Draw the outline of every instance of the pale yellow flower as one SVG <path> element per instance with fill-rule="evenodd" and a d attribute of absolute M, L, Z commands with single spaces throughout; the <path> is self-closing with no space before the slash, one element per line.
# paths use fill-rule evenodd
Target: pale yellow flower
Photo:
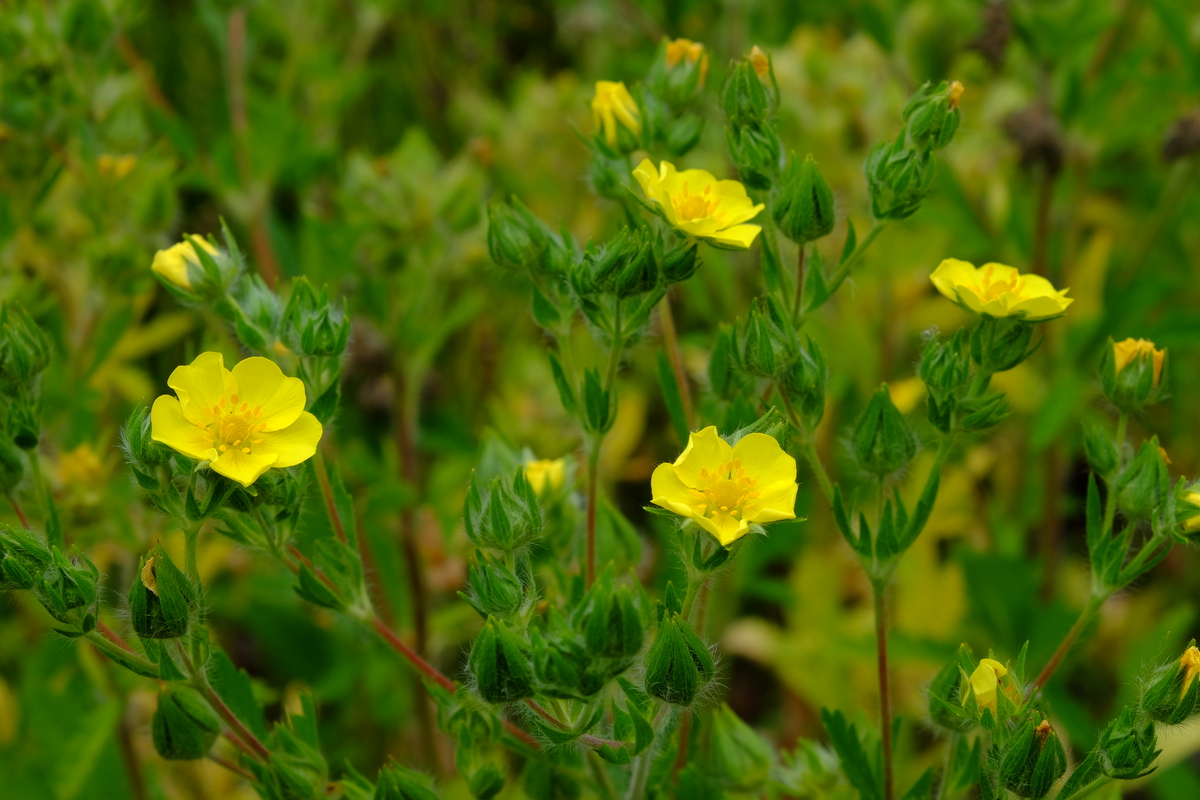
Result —
<path fill-rule="evenodd" d="M 541 496 L 548 486 L 550 490 L 557 490 L 562 488 L 565 478 L 565 460 L 561 459 L 543 459 L 524 463 L 524 474 L 536 494 Z"/>
<path fill-rule="evenodd" d="M 156 253 L 152 265 L 152 271 L 179 287 L 184 289 L 191 290 L 192 286 L 188 273 L 188 263 L 200 267 L 200 259 L 191 240 L 185 238 L 185 240 L 165 250 L 161 250 Z M 219 252 L 216 248 L 201 237 L 194 237 L 209 254 L 214 256 Z"/>
<path fill-rule="evenodd" d="M 770 72 L 770 62 L 767 56 L 758 45 L 754 45 L 749 55 L 750 62 L 757 76 L 761 80 L 766 80 Z"/>
<path fill-rule="evenodd" d="M 657 204 L 666 220 L 676 228 L 689 236 L 706 240 L 715 245 L 729 249 L 748 249 L 761 230 L 760 226 L 745 224 L 764 208 L 763 204 L 753 205 L 742 183 L 731 180 L 718 180 L 709 172 L 697 169 L 677 171 L 673 164 L 664 161 L 657 172 L 649 159 L 644 159 L 633 172 L 648 200 Z"/>
<path fill-rule="evenodd" d="M 638 106 L 623 82 L 597 81 L 595 88 L 595 95 L 591 104 L 595 127 L 603 130 L 606 140 L 610 146 L 617 146 L 617 126 L 618 122 L 628 129 L 636 136 L 640 136 L 642 130 Z"/>
<path fill-rule="evenodd" d="M 983 658 L 969 678 L 970 687 L 980 709 L 988 708 L 995 712 L 997 707 L 997 692 L 1001 678 L 1007 674 L 1007 668 L 999 662 L 989 658 Z"/>
<path fill-rule="evenodd" d="M 1118 374 L 1132 362 L 1142 357 L 1153 358 L 1153 385 L 1157 387 L 1160 383 L 1166 352 L 1155 348 L 1155 344 L 1151 340 L 1127 338 L 1125 341 L 1113 343 L 1115 373 Z"/>
<path fill-rule="evenodd" d="M 220 353 L 206 352 L 197 357 L 191 365 L 178 367 L 167 381 L 178 397 L 164 395 L 157 398 L 151 410 L 152 438 L 191 458 L 210 462 L 211 469 L 248 487 L 269 469 L 294 466 L 313 456 L 322 434 L 322 424 L 305 409 L 305 389 L 300 379 L 286 377 L 275 363 L 262 357 L 247 358 L 227 371 Z"/>
<path fill-rule="evenodd" d="M 699 63 L 699 70 L 698 85 L 703 86 L 708 68 L 708 57 L 703 44 L 686 39 L 680 38 L 669 42 L 666 47 L 665 60 L 665 65 L 668 69 L 672 69 L 682 61 L 686 61 L 689 66 Z"/>
<path fill-rule="evenodd" d="M 715 427 L 711 426 L 690 435 L 687 447 L 673 464 L 661 464 L 653 471 L 651 482 L 653 504 L 694 520 L 726 546 L 748 533 L 751 525 L 795 518 L 794 508 L 797 489 L 795 459 L 782 450 L 775 438 L 759 433 L 748 434 L 732 446 L 719 436 Z"/>
<path fill-rule="evenodd" d="M 1180 668 L 1184 670 L 1180 699 L 1186 696 L 1193 682 L 1200 673 L 1200 650 L 1192 644 L 1179 659 Z"/>
<path fill-rule="evenodd" d="M 1073 301 L 1065 296 L 1069 289 L 1057 290 L 1047 279 L 1031 274 L 1022 275 L 1013 267 L 991 262 L 978 268 L 967 262 L 956 259 L 945 259 L 931 275 L 932 282 L 942 294 L 977 313 L 984 313 L 994 317 L 1018 316 L 1032 322 L 1060 316 Z"/>

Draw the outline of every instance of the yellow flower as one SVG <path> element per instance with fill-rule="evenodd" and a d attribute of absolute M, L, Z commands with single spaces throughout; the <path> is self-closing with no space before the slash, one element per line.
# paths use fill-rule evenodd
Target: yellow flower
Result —
<path fill-rule="evenodd" d="M 969 682 L 977 703 L 980 709 L 988 708 L 995 712 L 997 707 L 997 690 L 999 686 L 1000 678 L 1004 677 L 1008 671 L 1004 665 L 992 659 L 984 658 L 973 672 L 969 678 Z"/>
<path fill-rule="evenodd" d="M 71 451 L 63 453 L 59 456 L 57 471 L 60 481 L 66 485 L 74 485 L 87 486 L 97 484 L 104 476 L 104 465 L 99 458 L 90 444 L 84 442 Z"/>
<path fill-rule="evenodd" d="M 591 104 L 595 127 L 603 129 L 606 140 L 610 146 L 617 146 L 617 125 L 618 121 L 636 136 L 640 136 L 641 130 L 640 112 L 635 101 L 623 82 L 597 81 L 596 92 Z"/>
<path fill-rule="evenodd" d="M 1156 388 L 1160 383 L 1166 352 L 1155 348 L 1155 344 L 1151 340 L 1127 338 L 1125 341 L 1113 343 L 1115 374 L 1120 374 L 1122 370 L 1134 361 L 1144 357 L 1153 358 L 1153 384 Z"/>
<path fill-rule="evenodd" d="M 135 168 L 137 161 L 136 157 L 128 154 L 120 156 L 114 156 L 110 154 L 102 154 L 97 159 L 97 172 L 104 177 L 111 177 L 119 180 L 127 175 Z"/>
<path fill-rule="evenodd" d="M 703 86 L 708 68 L 708 58 L 703 44 L 686 39 L 680 38 L 672 41 L 667 44 L 665 56 L 665 65 L 670 70 L 685 59 L 689 66 L 699 63 L 699 71 L 698 86 Z"/>
<path fill-rule="evenodd" d="M 958 81 L 953 81 L 949 88 L 949 108 L 952 110 L 957 108 L 964 93 L 965 89 L 962 83 Z"/>
<path fill-rule="evenodd" d="M 711 426 L 690 435 L 688 445 L 674 464 L 661 464 L 653 471 L 651 482 L 653 504 L 694 520 L 726 546 L 748 533 L 751 523 L 764 523 L 795 518 L 794 508 L 797 489 L 795 460 L 782 450 L 775 438 L 759 433 L 748 434 L 732 447 L 719 436 L 715 427 Z"/>
<path fill-rule="evenodd" d="M 191 240 L 185 240 L 165 250 L 161 250 L 156 253 L 152 265 L 152 271 L 179 287 L 190 290 L 192 285 L 188 275 L 187 265 L 190 263 L 199 267 L 200 263 L 199 257 Z M 214 246 L 200 237 L 195 237 L 210 255 L 215 255 L 219 252 Z"/>
<path fill-rule="evenodd" d="M 1187 694 L 1193 682 L 1200 673 L 1200 650 L 1195 645 L 1191 645 L 1179 659 L 1180 668 L 1184 670 L 1184 675 L 1182 683 L 1180 698 L 1183 699 Z"/>
<path fill-rule="evenodd" d="M 248 487 L 270 468 L 291 467 L 312 457 L 323 432 L 320 422 L 305 409 L 305 389 L 300 379 L 285 377 L 275 362 L 259 357 L 247 358 L 227 371 L 220 353 L 208 352 L 199 355 L 190 366 L 177 367 L 167 381 L 179 398 L 164 395 L 157 398 L 151 410 L 152 438 L 194 459 L 208 461 L 213 470 Z"/>
<path fill-rule="evenodd" d="M 750 62 L 758 78 L 765 81 L 768 77 L 770 72 L 770 61 L 764 52 L 759 46 L 754 45 L 749 55 Z"/>
<path fill-rule="evenodd" d="M 658 172 L 649 159 L 644 159 L 633 172 L 647 199 L 658 204 L 667 221 L 685 234 L 728 249 L 748 249 L 760 231 L 760 226 L 743 224 L 754 217 L 765 207 L 761 204 L 754 205 L 740 182 L 729 180 L 718 180 L 705 170 L 693 169 L 677 172 L 673 164 L 663 161 Z"/>
<path fill-rule="evenodd" d="M 543 459 L 529 462 L 524 465 L 524 474 L 537 495 L 541 496 L 548 485 L 551 490 L 559 489 L 564 485 L 565 473 L 565 459 Z"/>
<path fill-rule="evenodd" d="M 942 294 L 976 312 L 996 317 L 1019 316 L 1032 322 L 1056 317 L 1064 313 L 1073 300 L 1066 297 L 1067 289 L 1058 292 L 1047 279 L 1031 274 L 1021 275 L 1015 268 L 997 263 L 989 263 L 977 268 L 967 262 L 955 259 L 945 259 L 931 276 L 932 282 Z"/>
<path fill-rule="evenodd" d="M 1185 520 L 1184 526 L 1184 530 L 1189 532 L 1200 531 L 1200 515 L 1195 515 Z M 1200 492 L 1191 491 L 1184 498 L 1185 502 L 1192 504 L 1193 506 L 1200 507 Z"/>

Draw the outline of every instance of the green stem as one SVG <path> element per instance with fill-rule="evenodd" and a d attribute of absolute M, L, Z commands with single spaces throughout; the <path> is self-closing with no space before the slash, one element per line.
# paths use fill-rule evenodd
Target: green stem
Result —
<path fill-rule="evenodd" d="M 1098 594 L 1093 591 L 1078 618 L 1036 680 L 1035 687 L 1039 689 L 1045 686 L 1083 631 L 1107 599 L 1107 594 Z"/>
<path fill-rule="evenodd" d="M 1101 776 L 1066 798 L 1062 798 L 1062 800 L 1079 800 L 1091 795 L 1113 781 L 1115 779 L 1107 776 Z"/>
<path fill-rule="evenodd" d="M 702 573 L 689 580 L 681 612 L 681 616 L 690 623 L 695 602 L 703 586 L 707 581 L 709 577 L 709 573 Z"/>
<path fill-rule="evenodd" d="M 62 539 L 62 532 L 59 526 L 52 526 L 48 524 L 50 515 L 49 508 L 49 497 L 44 475 L 40 467 L 40 460 L 36 446 L 27 451 L 31 475 L 38 504 L 38 508 L 42 515 L 43 523 L 50 544 L 62 547 L 64 543 Z"/>
<path fill-rule="evenodd" d="M 664 721 L 667 717 L 672 707 L 668 702 L 662 704 L 652 724 L 654 735 L 653 743 L 641 754 L 636 758 L 627 796 L 627 800 L 642 800 L 646 794 L 646 785 L 658 741 Z"/>
<path fill-rule="evenodd" d="M 92 644 L 109 658 L 119 664 L 134 663 L 140 668 L 149 673 L 158 672 L 158 667 L 143 657 L 126 649 L 121 647 L 108 639 L 97 631 L 93 630 L 87 634 L 87 638 Z"/>
<path fill-rule="evenodd" d="M 185 573 L 191 585 L 198 588 L 200 584 L 200 578 L 198 572 L 198 558 L 197 553 L 198 535 L 202 523 L 192 523 L 184 526 L 183 530 L 185 542 Z"/>
<path fill-rule="evenodd" d="M 796 289 L 793 306 L 793 322 L 798 324 L 800 317 L 802 298 L 806 281 L 805 257 L 806 253 L 806 249 L 804 244 L 800 244 L 797 268 L 797 278 Z"/>
<path fill-rule="evenodd" d="M 948 786 L 950 782 L 951 770 L 953 765 L 954 755 L 961 734 L 957 732 L 952 732 L 945 744 L 945 748 L 946 754 L 944 762 L 942 779 L 939 784 L 934 800 L 945 800 Z"/>
<path fill-rule="evenodd" d="M 884 800 L 891 800 L 894 796 L 892 762 L 892 723 L 887 642 L 888 630 L 886 601 L 887 581 L 872 581 L 875 620 L 880 708 L 884 778 Z"/>
<path fill-rule="evenodd" d="M 1116 441 L 1118 453 L 1118 467 L 1123 466 L 1124 458 L 1124 447 L 1127 434 L 1128 412 L 1122 410 L 1119 414 L 1116 433 Z"/>
<path fill-rule="evenodd" d="M 783 401 L 790 420 L 800 434 L 801 438 L 801 450 L 804 457 L 817 480 L 823 494 L 828 502 L 833 503 L 833 486 L 823 465 L 816 451 L 812 438 L 795 410 L 789 395 L 782 383 L 776 382 L 776 387 Z"/>
<path fill-rule="evenodd" d="M 594 750 L 589 750 L 588 755 L 588 762 L 596 782 L 602 791 L 604 797 L 608 800 L 618 800 L 618 796 L 606 770 L 605 763 Z"/>
<path fill-rule="evenodd" d="M 967 396 L 968 399 L 980 396 L 986 391 L 993 373 L 979 368 L 975 373 L 970 384 Z"/>
<path fill-rule="evenodd" d="M 849 275 L 850 271 L 861 259 L 866 250 L 887 224 L 888 220 L 876 220 L 862 240 L 858 242 L 854 251 L 836 270 L 829 283 L 829 287 L 838 287 L 845 278 Z"/>

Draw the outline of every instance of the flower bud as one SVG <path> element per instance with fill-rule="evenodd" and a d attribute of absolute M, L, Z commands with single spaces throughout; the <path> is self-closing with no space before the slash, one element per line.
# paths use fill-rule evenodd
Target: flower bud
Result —
<path fill-rule="evenodd" d="M 1132 412 L 1157 402 L 1167 393 L 1163 378 L 1168 362 L 1166 350 L 1157 350 L 1150 340 L 1130 338 L 1116 344 L 1110 339 L 1101 361 L 1101 374 L 1104 393 L 1113 404 L 1123 411 Z"/>
<path fill-rule="evenodd" d="M 623 586 L 613 591 L 610 572 L 606 571 L 588 592 L 572 616 L 577 627 L 582 631 L 584 644 L 589 657 L 629 661 L 641 650 L 645 633 L 641 617 L 628 588 Z"/>
<path fill-rule="evenodd" d="M 769 777 L 774 757 L 773 749 L 726 704 L 722 703 L 720 708 L 713 714 L 709 752 L 709 770 L 724 788 L 736 792 L 757 792 L 764 786 Z"/>
<path fill-rule="evenodd" d="M 852 435 L 852 448 L 858 465 L 868 473 L 882 477 L 903 469 L 916 455 L 918 444 L 917 435 L 893 403 L 887 385 L 883 384 L 874 395 L 858 420 Z"/>
<path fill-rule="evenodd" d="M 1176 510 L 1178 514 L 1184 517 L 1182 526 L 1185 535 L 1191 537 L 1200 529 L 1200 492 L 1191 489 L 1183 491 L 1183 496 L 1178 499 Z"/>
<path fill-rule="evenodd" d="M 683 706 L 691 705 L 698 693 L 710 683 L 715 674 L 715 664 L 708 648 L 680 616 L 672 612 L 668 612 L 663 615 L 657 635 L 646 656 L 645 687 L 647 693 L 666 702 Z"/>
<path fill-rule="evenodd" d="M 989 373 L 1003 372 L 1014 368 L 1031 355 L 1030 343 L 1034 324 L 1015 316 L 997 317 L 981 314 L 977 318 L 970 335 L 971 357 L 980 368 Z"/>
<path fill-rule="evenodd" d="M 393 761 L 378 772 L 373 800 L 439 800 L 439 796 L 429 786 L 428 778 Z"/>
<path fill-rule="evenodd" d="M 705 122 L 704 118 L 692 112 L 687 112 L 666 124 L 665 133 L 665 145 L 669 154 L 676 157 L 681 157 L 691 151 L 698 143 L 703 133 Z"/>
<path fill-rule="evenodd" d="M 708 365 L 708 373 L 710 384 L 715 395 L 725 400 L 732 400 L 738 393 L 742 381 L 737 371 L 737 346 L 735 340 L 736 332 L 723 325 L 718 331 Z"/>
<path fill-rule="evenodd" d="M 1140 701 L 1140 706 L 1152 720 L 1169 725 L 1179 725 L 1200 712 L 1200 681 L 1196 680 L 1200 672 L 1200 651 L 1193 641 L 1179 659 L 1156 670 L 1146 685 Z"/>
<path fill-rule="evenodd" d="M 521 579 L 501 561 L 489 557 L 477 550 L 474 558 L 468 568 L 469 594 L 458 593 L 485 618 L 492 616 L 503 618 L 516 613 L 521 607 L 525 598 L 525 591 Z"/>
<path fill-rule="evenodd" d="M 121 431 L 121 446 L 127 462 L 136 469 L 140 467 L 152 467 L 166 462 L 170 455 L 169 449 L 151 438 L 152 430 L 149 408 L 140 400 L 131 413 Z"/>
<path fill-rule="evenodd" d="M 1156 510 L 1167 498 L 1170 491 L 1169 475 L 1159 447 L 1157 437 L 1153 437 L 1150 441 L 1144 442 L 1133 460 L 1126 466 L 1117 483 L 1118 493 L 1117 499 L 1119 508 L 1132 520 L 1151 518 Z"/>
<path fill-rule="evenodd" d="M 725 81 L 721 99 L 722 109 L 729 122 L 735 127 L 764 124 L 774 112 L 777 99 L 777 95 L 773 88 L 769 89 L 759 75 L 751 58 L 743 58 L 740 62 L 736 63 Z"/>
<path fill-rule="evenodd" d="M 874 216 L 879 220 L 889 219 L 894 220 L 904 219 L 914 214 L 932 188 L 935 172 L 929 152 L 904 148 L 906 133 L 903 129 L 893 143 L 881 142 L 869 152 L 865 165 Z"/>
<path fill-rule="evenodd" d="M 1101 734 L 1095 749 L 1100 755 L 1105 775 L 1118 780 L 1130 780 L 1144 775 L 1153 765 L 1159 754 L 1154 723 L 1149 720 L 1142 728 L 1135 722 L 1134 713 L 1129 707 L 1125 707 L 1117 720 L 1109 723 Z"/>
<path fill-rule="evenodd" d="M 983 658 L 969 677 L 969 694 L 964 694 L 963 699 L 964 705 L 969 697 L 973 697 L 980 711 L 984 709 L 990 709 L 994 716 L 997 712 L 997 691 L 1001 685 L 1001 679 L 1007 675 L 1008 671 L 1006 667 L 999 662 L 989 658 Z"/>
<path fill-rule="evenodd" d="M 709 67 L 709 57 L 703 44 L 680 38 L 672 41 L 664 41 L 661 59 L 652 68 L 647 81 L 670 105 L 679 106 L 692 102 L 703 87 Z"/>
<path fill-rule="evenodd" d="M 195 690 L 180 685 L 168 689 L 159 695 L 157 708 L 152 719 L 152 737 L 156 752 L 166 760 L 196 760 L 204 758 L 211 749 L 221 729 L 219 719 Z"/>
<path fill-rule="evenodd" d="M 50 357 L 50 343 L 47 336 L 23 307 L 11 301 L 0 303 L 0 384 L 13 388 L 28 384 L 48 366 Z"/>
<path fill-rule="evenodd" d="M 698 255 L 698 246 L 696 242 L 685 240 L 677 244 L 672 248 L 664 253 L 661 268 L 664 280 L 668 284 L 679 283 L 687 280 L 698 270 L 702 262 Z"/>
<path fill-rule="evenodd" d="M 488 249 L 493 262 L 502 267 L 513 269 L 532 269 L 535 263 L 539 259 L 543 240 L 535 226 L 531 225 L 528 212 L 515 196 L 509 203 L 493 203 L 488 206 Z"/>
<path fill-rule="evenodd" d="M 797 355 L 796 336 L 790 335 L 785 323 L 781 324 L 781 313 L 776 301 L 771 297 L 752 306 L 746 321 L 735 325 L 734 335 L 739 366 L 747 372 L 757 377 L 774 378 L 786 367 L 794 361 Z"/>
<path fill-rule="evenodd" d="M 238 262 L 203 237 L 184 233 L 183 241 L 155 254 L 151 268 L 167 288 L 184 297 L 216 297 L 224 292 L 238 272 Z"/>
<path fill-rule="evenodd" d="M 528 645 L 499 620 L 489 619 L 473 644 L 468 661 L 468 669 L 474 680 L 476 692 L 487 702 L 497 704 L 513 702 L 533 696 L 533 674 Z"/>
<path fill-rule="evenodd" d="M 595 94 L 591 104 L 597 134 L 595 140 L 598 144 L 602 143 L 622 154 L 629 154 L 640 147 L 642 130 L 641 111 L 637 103 L 623 82 L 597 81 L 595 87 Z"/>
<path fill-rule="evenodd" d="M 770 188 L 778 176 L 782 151 L 782 144 L 773 128 L 767 123 L 749 123 L 742 125 L 732 125 L 726 128 L 726 144 L 731 159 L 736 166 L 742 182 L 748 187 L 760 190 L 765 190 Z"/>
<path fill-rule="evenodd" d="M 39 600 L 51 615 L 61 622 L 73 625 L 82 625 L 85 630 L 96 625 L 92 608 L 96 601 L 99 570 L 84 557 L 83 564 L 70 560 L 55 546 L 51 546 L 49 552 L 49 562 L 39 574 L 29 570 L 35 581 L 33 589 Z M 71 614 L 78 609 L 79 613 Z"/>
<path fill-rule="evenodd" d="M 945 433 L 950 432 L 953 422 L 953 416 L 962 387 L 970 377 L 970 360 L 965 348 L 965 333 L 961 328 L 952 340 L 947 341 L 933 337 L 926 345 L 917 369 L 917 374 L 925 384 L 927 392 L 927 414 L 930 421 L 937 429 Z"/>
<path fill-rule="evenodd" d="M 472 475 L 464 508 L 464 521 L 468 538 L 479 547 L 506 552 L 515 552 L 527 546 L 541 536 L 543 519 L 536 495 L 522 468 L 518 468 L 515 477 L 510 481 L 497 477 L 482 491 Z"/>
<path fill-rule="evenodd" d="M 810 432 L 816 428 L 823 416 L 825 405 L 825 393 L 827 378 L 826 363 L 821 349 L 809 338 L 804 346 L 800 347 L 798 356 L 782 373 L 782 383 L 797 413 L 806 427 Z"/>
<path fill-rule="evenodd" d="M 563 458 L 527 461 L 523 466 L 525 476 L 536 494 L 541 497 L 548 493 L 552 494 L 562 489 L 564 485 L 566 470 L 566 463 Z"/>
<path fill-rule="evenodd" d="M 329 302 L 328 287 L 323 287 L 319 295 L 306 277 L 299 277 L 293 283 L 292 292 L 283 315 L 282 326 L 283 343 L 291 350 L 305 355 L 332 357 L 340 356 L 346 349 L 351 329 L 351 322 L 345 311 L 344 300 L 341 304 Z"/>
<path fill-rule="evenodd" d="M 802 246 L 828 235 L 833 229 L 835 221 L 834 199 L 831 190 L 819 172 L 811 153 L 800 163 L 794 154 L 790 157 L 787 170 L 783 177 L 774 208 L 774 216 L 781 232 L 791 240 Z"/>
<path fill-rule="evenodd" d="M 905 106 L 902 115 L 914 144 L 919 149 L 925 151 L 942 148 L 949 144 L 958 128 L 960 122 L 959 101 L 964 91 L 962 84 L 957 81 L 949 84 L 944 81 L 934 87 L 928 82 L 918 89 Z"/>
<path fill-rule="evenodd" d="M 588 165 L 588 181 L 592 189 L 597 195 L 613 200 L 622 201 L 628 198 L 628 190 L 624 182 L 624 178 L 628 173 L 627 163 L 624 158 L 613 158 L 598 150 L 594 150 Z"/>
<path fill-rule="evenodd" d="M 1119 460 L 1117 446 L 1109 436 L 1097 425 L 1087 425 L 1084 434 L 1084 449 L 1089 463 L 1093 471 L 1107 481 L 1118 466 Z"/>
<path fill-rule="evenodd" d="M 653 243 L 648 240 L 641 240 L 639 246 L 625 262 L 616 275 L 613 284 L 613 292 L 619 298 L 624 299 L 644 293 L 654 288 L 658 281 L 658 272 L 653 250 Z"/>
<path fill-rule="evenodd" d="M 51 552 L 37 536 L 24 529 L 13 527 L 0 527 L 0 578 L 5 588 L 16 590 L 27 590 L 34 589 L 41 583 L 41 578 L 51 567 L 53 560 Z"/>
<path fill-rule="evenodd" d="M 148 557 L 143 558 L 128 597 L 131 621 L 135 631 L 141 638 L 158 639 L 179 638 L 188 631 L 190 611 L 196 601 L 195 593 L 185 577 L 167 556 L 161 546 L 157 546 Z"/>
<path fill-rule="evenodd" d="M 1039 800 L 1047 795 L 1054 784 L 1066 771 L 1067 765 L 1065 753 L 1061 743 L 1047 719 L 1035 723 L 1036 714 L 1031 714 L 1020 726 L 1009 741 L 1000 761 L 999 775 L 1001 784 L 1017 796 Z"/>

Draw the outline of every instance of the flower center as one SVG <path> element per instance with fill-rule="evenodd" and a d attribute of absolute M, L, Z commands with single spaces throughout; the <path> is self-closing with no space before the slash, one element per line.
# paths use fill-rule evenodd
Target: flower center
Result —
<path fill-rule="evenodd" d="M 724 214 L 718 215 L 715 212 L 720 202 L 719 198 L 707 199 L 712 190 L 712 185 L 705 186 L 702 195 L 690 194 L 686 181 L 681 191 L 672 197 L 672 204 L 680 221 L 691 221 L 708 218 L 720 219 Z"/>
<path fill-rule="evenodd" d="M 979 287 L 980 298 L 985 302 L 997 299 L 1007 292 L 1021 297 L 1026 277 L 1016 274 L 1008 280 L 993 280 L 995 266 L 989 266 L 982 277 Z"/>
<path fill-rule="evenodd" d="M 212 407 L 202 409 L 203 414 L 213 420 L 202 427 L 206 430 L 205 440 L 221 453 L 227 452 L 231 448 L 237 448 L 246 454 L 250 454 L 252 445 L 262 442 L 262 438 L 252 438 L 262 431 L 266 423 L 256 421 L 262 414 L 261 404 L 251 407 L 248 402 L 243 401 L 239 403 L 239 396 L 235 393 L 221 399 Z"/>
<path fill-rule="evenodd" d="M 700 480 L 701 488 L 691 490 L 692 495 L 701 502 L 695 506 L 696 512 L 708 516 L 727 514 L 735 517 L 743 513 L 746 506 L 761 495 L 761 491 L 755 491 L 756 480 L 745 475 L 740 459 L 734 459 L 727 463 L 721 464 L 714 470 L 700 469 Z"/>

